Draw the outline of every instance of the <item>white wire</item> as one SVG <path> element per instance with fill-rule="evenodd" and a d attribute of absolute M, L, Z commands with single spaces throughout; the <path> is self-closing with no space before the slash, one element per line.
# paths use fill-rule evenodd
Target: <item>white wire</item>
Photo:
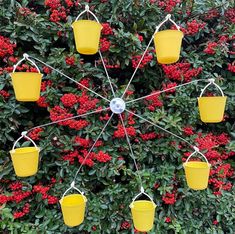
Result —
<path fill-rule="evenodd" d="M 123 98 L 127 91 L 137 71 L 147 51 L 154 38 L 153 36 L 152 36 L 142 56 L 141 59 L 140 59 L 138 64 L 137 67 L 136 67 L 134 72 L 130 79 L 130 80 L 127 85 L 121 97 L 122 98 Z"/>
<path fill-rule="evenodd" d="M 86 160 L 95 146 L 97 142 L 100 138 L 107 126 L 111 120 L 114 114 L 112 113 L 110 117 L 104 126 L 97 138 L 87 154 L 83 160 L 74 177 L 73 181 L 75 181 L 79 172 L 81 169 Z"/>
<path fill-rule="evenodd" d="M 57 69 L 44 62 L 39 59 L 35 58 L 31 56 L 28 57 L 30 57 L 35 60 L 36 60 L 45 65 L 53 70 L 54 70 L 68 79 L 76 83 L 85 89 L 89 91 L 103 99 L 109 102 L 111 101 L 101 95 L 90 89 L 84 85 L 68 76 Z"/>
<path fill-rule="evenodd" d="M 61 120 L 54 121 L 49 123 L 37 126 L 36 126 L 32 128 L 27 131 L 28 132 L 32 131 L 34 129 L 44 127 L 58 123 L 69 120 L 81 117 L 87 116 L 92 114 L 101 112 L 110 109 L 108 108 L 103 108 L 105 109 L 98 110 L 83 114 L 71 117 L 66 118 Z"/>
<path fill-rule="evenodd" d="M 199 79 L 197 80 L 196 80 L 186 83 L 176 86 L 163 90 L 154 92 L 154 93 L 148 95 L 132 100 L 126 102 L 126 104 L 132 103 L 140 100 L 145 99 L 152 96 L 162 93 L 167 92 L 167 91 L 175 89 L 181 87 L 188 85 L 192 83 L 194 83 L 200 81 L 208 81 L 203 79 Z"/>
<path fill-rule="evenodd" d="M 177 135 L 170 131 L 163 128 L 156 124 L 151 121 L 150 121 L 139 115 L 134 113 L 135 112 L 130 111 L 126 109 L 126 111 L 145 121 L 152 125 L 153 125 L 158 128 L 161 129 L 161 130 L 166 132 L 170 134 L 183 141 L 189 145 L 193 148 L 195 147 L 188 141 Z"/>
<path fill-rule="evenodd" d="M 139 171 L 137 163 L 134 155 L 133 150 L 131 146 L 130 140 L 125 126 L 123 119 L 120 113 L 119 116 L 121 120 L 124 130 L 126 137 L 127 142 L 129 146 L 131 154 L 131 156 L 134 162 L 136 168 L 137 174 L 139 178 L 140 182 L 140 186 L 143 187 L 142 182 L 142 181 Z"/>
<path fill-rule="evenodd" d="M 107 77 L 112 91 L 114 98 L 116 97 L 113 87 L 112 83 L 107 70 L 105 64 L 104 60 L 103 59 L 102 53 L 101 53 L 99 49 L 99 53 L 103 66 Z"/>

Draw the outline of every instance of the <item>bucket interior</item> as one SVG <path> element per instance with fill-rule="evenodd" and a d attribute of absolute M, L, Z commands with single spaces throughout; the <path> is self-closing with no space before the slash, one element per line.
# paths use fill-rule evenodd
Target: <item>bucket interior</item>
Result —
<path fill-rule="evenodd" d="M 39 149 L 35 147 L 21 147 L 23 148 L 18 148 L 13 151 L 12 149 L 11 152 L 11 153 L 16 154 L 22 154 L 31 153 L 39 151 Z"/>
<path fill-rule="evenodd" d="M 207 168 L 211 166 L 209 165 L 205 162 L 193 161 L 195 162 L 188 162 L 183 165 L 186 167 L 190 168 L 205 169 L 209 169 Z"/>
<path fill-rule="evenodd" d="M 71 206 L 79 206 L 84 204 L 86 199 L 85 198 L 83 195 L 79 194 L 70 194 L 72 195 L 68 195 L 64 197 L 61 201 L 61 205 L 64 206 L 70 207 Z"/>
<path fill-rule="evenodd" d="M 138 200 L 140 201 L 135 201 L 131 204 L 133 205 L 132 208 L 133 209 L 139 211 L 150 211 L 154 209 L 155 209 L 155 205 L 152 201 L 144 200 Z"/>

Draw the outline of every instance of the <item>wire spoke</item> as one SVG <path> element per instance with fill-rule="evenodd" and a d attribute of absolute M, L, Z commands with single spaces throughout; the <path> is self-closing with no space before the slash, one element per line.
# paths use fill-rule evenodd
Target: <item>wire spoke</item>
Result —
<path fill-rule="evenodd" d="M 153 36 L 152 36 L 143 54 L 132 75 L 129 82 L 128 83 L 121 97 L 122 98 L 123 98 L 127 91 L 137 71 L 144 57 L 147 52 L 147 51 L 150 46 L 150 45 L 152 42 L 154 38 Z"/>
<path fill-rule="evenodd" d="M 39 59 L 35 58 L 31 56 L 28 56 L 35 60 L 41 63 L 55 71 L 63 76 L 79 85 L 85 89 L 91 92 L 97 96 L 98 96 L 104 100 L 108 101 L 109 102 L 111 101 L 109 100 L 105 97 L 97 93 L 84 85 L 70 77 L 59 70 L 42 61 Z"/>
<path fill-rule="evenodd" d="M 110 117 L 106 123 L 98 136 L 92 146 L 87 154 L 83 160 L 76 173 L 74 177 L 74 180 L 72 181 L 75 181 L 77 177 L 77 176 L 85 162 L 88 157 L 92 151 L 95 146 L 97 142 L 100 138 L 103 133 L 111 120 L 114 114 L 112 113 Z"/>
<path fill-rule="evenodd" d="M 126 104 L 127 104 L 139 101 L 143 99 L 145 99 L 152 96 L 157 95 L 161 93 L 168 92 L 166 91 L 174 90 L 174 89 L 189 85 L 189 84 L 194 83 L 201 81 L 205 81 L 209 82 L 206 80 L 202 79 L 198 79 L 187 83 L 176 86 L 163 90 L 154 92 L 154 93 L 148 95 L 132 100 L 126 102 Z"/>
<path fill-rule="evenodd" d="M 125 134 L 127 142 L 128 143 L 131 154 L 131 156 L 134 162 L 136 168 L 137 174 L 138 175 L 141 187 L 143 187 L 142 182 L 142 181 L 139 171 L 138 167 L 133 151 L 130 141 L 125 125 L 122 117 L 120 113 L 119 116 L 121 120 L 122 124 L 122 125 L 124 129 Z"/>
<path fill-rule="evenodd" d="M 115 92 L 113 88 L 113 86 L 110 78 L 107 70 L 106 67 L 102 54 L 99 49 L 99 53 L 104 69 L 109 82 L 111 90 L 113 94 L 114 98 L 116 97 Z"/>
<path fill-rule="evenodd" d="M 126 109 L 126 111 L 143 120 L 146 122 L 147 122 L 152 125 L 160 129 L 165 132 L 167 132 L 167 133 L 172 135 L 188 144 L 189 145 L 193 148 L 195 147 L 190 143 L 190 142 L 179 136 L 170 131 L 165 129 L 151 121 L 131 111 Z"/>
<path fill-rule="evenodd" d="M 51 125 L 65 121 L 78 118 L 80 117 L 84 117 L 92 114 L 99 113 L 103 111 L 105 111 L 109 109 L 110 108 L 103 108 L 105 109 L 98 110 L 83 114 L 74 116 L 73 117 L 69 117 L 61 120 L 54 121 L 49 123 L 36 126 L 28 130 L 27 132 L 29 132 L 37 128 L 45 127 Z"/>

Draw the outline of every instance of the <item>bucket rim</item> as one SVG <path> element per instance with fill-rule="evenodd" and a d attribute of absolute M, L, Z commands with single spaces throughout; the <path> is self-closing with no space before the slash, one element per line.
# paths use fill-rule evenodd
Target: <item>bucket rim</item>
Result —
<path fill-rule="evenodd" d="M 12 72 L 8 74 L 11 75 L 17 73 L 15 74 L 23 73 L 26 74 L 24 73 L 31 74 L 40 74 L 38 75 L 43 76 L 43 74 L 38 72 L 23 72 L 19 71 L 21 72 Z"/>
<path fill-rule="evenodd" d="M 100 26 L 102 30 L 102 26 L 101 23 L 98 22 L 94 20 L 80 19 L 82 20 L 74 21 L 71 25 L 72 27 L 76 24 L 83 22 L 91 22 L 95 24 Z"/>
<path fill-rule="evenodd" d="M 211 167 L 211 164 L 206 162 L 200 161 L 190 161 L 183 163 L 183 167 L 194 168 L 196 167 L 190 166 L 190 164 L 195 163 L 197 163 L 202 164 L 207 166 L 207 168 L 196 168 L 199 169 L 206 169 Z"/>
<path fill-rule="evenodd" d="M 153 202 L 155 201 L 147 200 L 136 200 L 138 201 L 135 200 L 134 202 L 133 200 L 129 206 L 131 209 L 137 209 L 135 210 L 143 211 L 143 209 L 134 208 L 134 203 L 138 203 L 143 202 L 151 203 L 153 205 L 153 209 L 154 209 L 158 206 Z M 146 212 L 148 210 L 152 210 L 152 208 L 148 208 L 150 209 L 146 209 Z"/>
<path fill-rule="evenodd" d="M 227 96 L 202 96 L 197 98 L 199 99 L 197 100 L 202 99 L 213 99 L 217 98 L 218 100 L 218 98 L 223 99 L 227 99 Z"/>
<path fill-rule="evenodd" d="M 182 35 L 182 39 L 184 37 L 184 33 L 182 31 L 175 29 L 164 29 L 166 30 L 159 31 L 154 34 L 154 38 L 156 35 L 163 34 L 164 32 L 179 33 Z"/>
<path fill-rule="evenodd" d="M 16 154 L 27 154 L 38 151 L 39 152 L 40 152 L 40 148 L 38 147 L 33 146 L 29 147 L 21 147 L 14 149 L 10 150 L 11 155 L 12 153 L 14 154 L 18 153 Z M 33 149 L 29 152 L 15 152 L 19 149 L 24 149 L 22 148 Z"/>
<path fill-rule="evenodd" d="M 70 194 L 62 197 L 59 201 L 62 207 L 62 204 L 63 200 L 65 197 L 74 196 L 75 195 L 76 196 L 80 196 L 84 199 L 82 200 L 85 205 L 87 203 L 87 199 L 85 195 L 77 193 L 75 194 Z M 80 206 L 82 204 L 78 205 L 63 205 L 63 206 L 68 207 Z"/>

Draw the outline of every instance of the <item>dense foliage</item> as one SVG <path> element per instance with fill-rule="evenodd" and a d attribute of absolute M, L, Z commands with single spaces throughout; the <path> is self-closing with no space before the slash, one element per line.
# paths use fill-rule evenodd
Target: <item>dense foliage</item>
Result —
<path fill-rule="evenodd" d="M 139 182 L 120 121 L 116 116 L 112 121 L 87 160 L 76 181 L 77 186 L 86 193 L 88 200 L 87 210 L 84 223 L 75 229 L 64 226 L 59 201 L 63 193 L 68 187 L 78 167 L 111 114 L 104 112 L 46 127 L 33 130 L 29 134 L 42 149 L 39 172 L 35 176 L 22 179 L 15 177 L 9 153 L 14 141 L 19 137 L 21 132 L 41 124 L 88 112 L 103 107 L 107 107 L 108 103 L 37 62 L 44 74 L 40 100 L 35 103 L 16 102 L 9 74 L 15 64 L 25 52 L 59 69 L 109 99 L 113 97 L 99 56 L 83 56 L 76 52 L 71 24 L 87 2 L 103 24 L 100 48 L 118 96 L 121 95 L 158 23 L 170 12 L 185 34 L 183 42 L 180 62 L 170 65 L 161 65 L 157 63 L 152 43 L 125 97 L 129 100 L 160 90 L 197 79 L 215 78 L 228 97 L 224 121 L 217 124 L 205 124 L 200 121 L 197 105 L 197 98 L 206 82 L 201 82 L 133 103 L 128 104 L 128 108 L 135 112 L 184 138 L 201 149 L 212 165 L 208 189 L 201 191 L 192 191 L 186 185 L 182 164 L 192 151 L 188 145 L 173 137 L 130 115 L 125 114 L 125 121 L 146 191 L 153 196 L 157 204 L 153 233 L 235 233 L 234 179 L 235 131 L 234 123 L 235 103 L 235 62 L 235 13 L 234 2 L 226 0 L 211 1 L 207 0 L 195 1 L 168 0 L 164 1 L 152 0 L 119 1 L 115 0 L 94 0 L 90 1 L 58 0 L 16 1 L 2 0 L 0 4 L 0 136 L 0 215 L 0 233 L 134 233 L 129 206 L 131 200 L 139 191 Z M 23 64 L 18 69 L 24 71 L 34 70 L 27 64 Z M 211 89 L 209 95 L 215 95 L 215 90 Z M 25 147 L 30 142 L 21 142 Z"/>

